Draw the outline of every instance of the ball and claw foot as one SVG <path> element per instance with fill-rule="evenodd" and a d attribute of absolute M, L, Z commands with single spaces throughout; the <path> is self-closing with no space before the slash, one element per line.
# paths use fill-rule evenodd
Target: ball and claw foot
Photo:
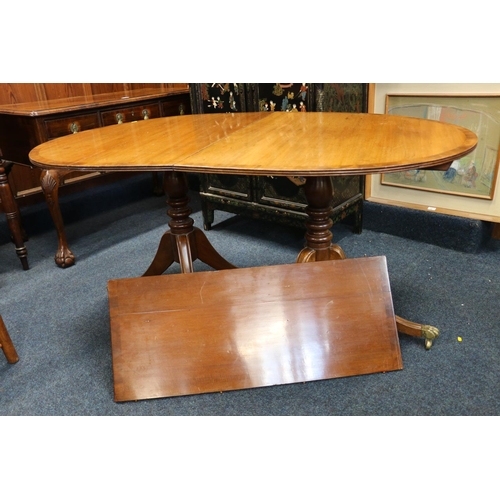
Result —
<path fill-rule="evenodd" d="M 67 248 L 60 248 L 57 252 L 54 258 L 55 262 L 58 267 L 65 268 L 69 267 L 75 264 L 75 257 L 73 253 Z"/>

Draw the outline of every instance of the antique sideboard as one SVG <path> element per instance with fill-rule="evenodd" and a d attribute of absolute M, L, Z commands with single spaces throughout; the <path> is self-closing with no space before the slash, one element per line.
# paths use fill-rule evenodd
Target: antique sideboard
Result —
<path fill-rule="evenodd" d="M 308 84 L 302 83 L 280 84 L 274 83 L 197 83 L 190 86 L 193 113 L 226 113 L 246 111 L 283 112 L 303 112 L 320 111 L 343 112 L 368 112 L 368 84 L 356 83 L 347 84 L 343 83 Z M 296 177 L 244 176 L 234 175 L 202 174 L 200 178 L 200 197 L 203 215 L 204 229 L 209 230 L 213 224 L 215 209 L 223 211 L 272 221 L 302 227 L 307 216 L 305 211 L 307 203 L 303 189 L 304 179 Z M 355 232 L 360 233 L 362 228 L 364 181 L 362 176 L 337 176 L 331 178 L 334 186 L 333 211 L 331 217 L 333 224 L 345 219 L 352 223 Z M 290 139 L 290 148 L 294 147 L 293 135 Z"/>
<path fill-rule="evenodd" d="M 115 180 L 131 174 L 105 174 L 98 172 L 89 173 L 75 172 L 61 173 L 30 168 L 29 151 L 39 144 L 62 136 L 90 129 L 133 121 L 182 114 L 192 112 L 188 84 L 0 84 L 0 158 L 4 160 L 9 176 L 9 182 L 18 206 L 22 206 L 45 199 L 57 230 L 59 243 L 55 258 L 56 264 L 61 267 L 71 266 L 75 259 L 67 244 L 62 216 L 59 205 L 59 193 L 77 189 L 87 189 L 98 184 Z M 152 189 L 160 193 L 162 189 L 161 183 L 156 180 Z"/>

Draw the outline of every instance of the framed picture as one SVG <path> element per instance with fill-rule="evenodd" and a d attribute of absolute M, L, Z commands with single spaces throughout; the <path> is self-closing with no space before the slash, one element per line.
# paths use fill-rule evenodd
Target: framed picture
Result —
<path fill-rule="evenodd" d="M 452 195 L 488 199 L 493 198 L 499 168 L 500 122 L 500 95 L 388 95 L 386 97 L 386 113 L 390 114 L 435 120 L 462 126 L 474 132 L 478 137 L 478 147 L 465 157 L 455 161 L 447 171 L 435 171 L 415 170 L 399 173 L 381 174 L 381 183 L 385 185 L 447 194 Z"/>

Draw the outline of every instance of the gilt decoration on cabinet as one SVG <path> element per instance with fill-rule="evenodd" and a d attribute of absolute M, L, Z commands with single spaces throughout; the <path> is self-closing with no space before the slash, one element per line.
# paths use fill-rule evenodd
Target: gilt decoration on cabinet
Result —
<path fill-rule="evenodd" d="M 245 92 L 244 85 L 240 83 L 200 83 L 190 85 L 193 113 L 225 113 L 246 111 Z"/>
<path fill-rule="evenodd" d="M 252 110 L 264 111 L 303 112 L 313 109 L 314 88 L 313 84 L 305 83 L 261 83 L 257 84 L 248 84 L 249 90 L 248 94 L 251 101 Z"/>

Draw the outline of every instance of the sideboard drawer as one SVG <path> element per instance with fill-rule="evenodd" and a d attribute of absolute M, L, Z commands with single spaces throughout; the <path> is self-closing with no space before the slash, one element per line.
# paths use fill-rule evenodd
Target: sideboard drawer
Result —
<path fill-rule="evenodd" d="M 47 132 L 47 139 L 52 139 L 67 135 L 69 134 L 92 129 L 99 127 L 99 118 L 97 113 L 91 113 L 93 114 L 80 115 L 72 117 L 67 116 L 63 118 L 46 120 L 45 124 Z"/>
<path fill-rule="evenodd" d="M 179 97 L 179 98 L 166 101 L 162 103 L 163 109 L 163 116 L 173 116 L 187 114 L 191 114 L 191 108 L 190 103 L 189 96 L 183 98 Z"/>
<path fill-rule="evenodd" d="M 158 103 L 152 103 L 143 105 L 108 111 L 101 112 L 102 122 L 103 126 L 135 121 L 146 119 L 158 118 L 160 114 Z"/>
<path fill-rule="evenodd" d="M 189 88 L 180 91 L 160 91 L 156 88 L 119 91 L 112 90 L 104 93 L 72 97 L 68 95 L 68 106 L 65 107 L 60 99 L 53 101 L 44 99 L 39 102 L 26 102 L 0 109 L 0 145 L 4 158 L 15 163 L 9 175 L 9 182 L 20 207 L 43 201 L 43 197 L 39 170 L 24 168 L 30 166 L 29 153 L 32 148 L 41 143 L 67 135 L 118 123 L 116 116 L 120 112 L 125 123 L 144 119 L 143 111 L 147 110 L 148 118 L 157 118 L 180 114 L 179 105 L 187 115 L 191 112 Z M 93 176 L 118 178 L 121 174 L 117 174 L 112 176 L 76 171 L 66 175 L 60 181 L 61 193 L 79 190 L 106 182 L 97 180 L 86 182 L 81 182 Z M 81 188 L 69 188 L 69 184 L 81 184 Z M 155 193 L 160 191 L 155 183 Z"/>

